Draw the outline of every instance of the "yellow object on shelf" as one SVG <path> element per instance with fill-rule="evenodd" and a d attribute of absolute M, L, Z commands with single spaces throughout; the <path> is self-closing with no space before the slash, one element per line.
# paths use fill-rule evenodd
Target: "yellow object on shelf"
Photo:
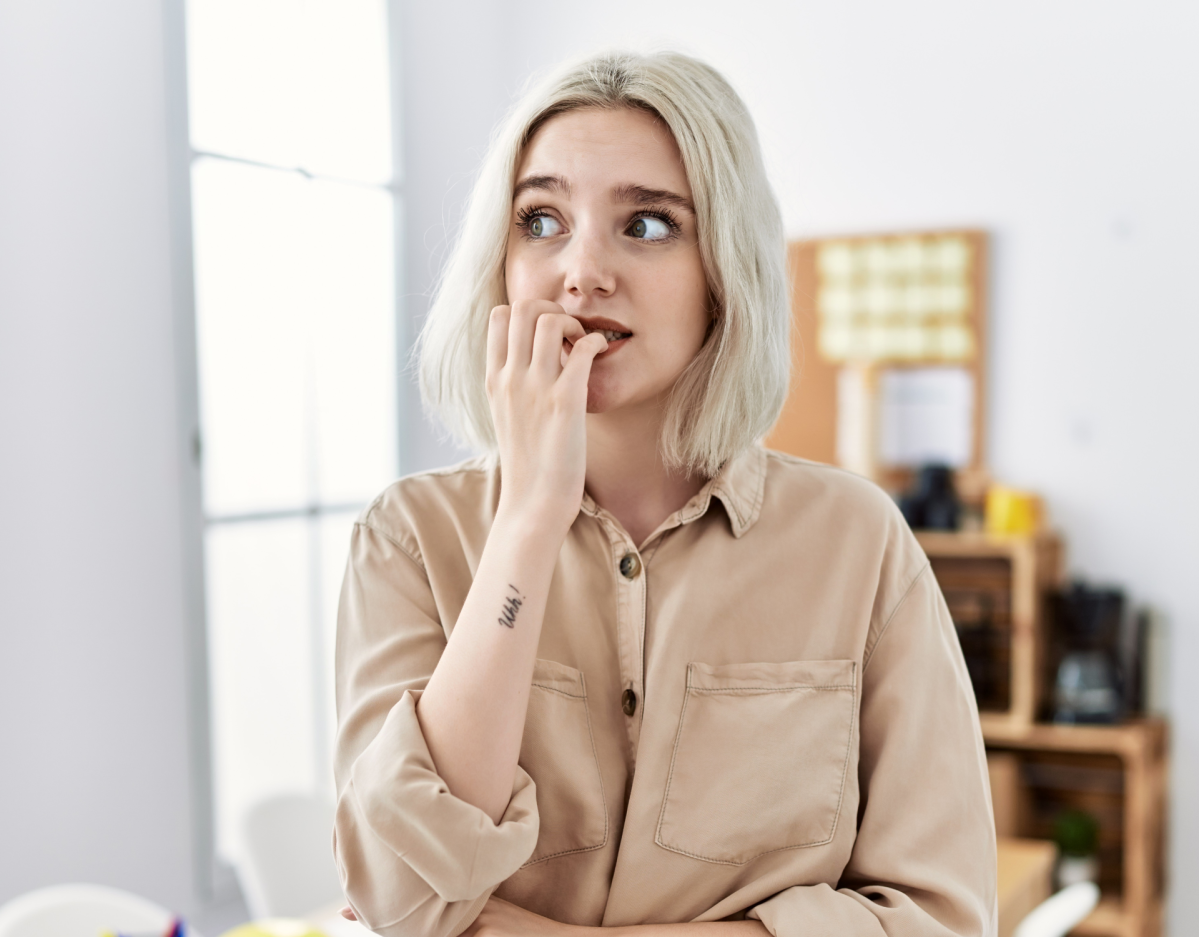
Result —
<path fill-rule="evenodd" d="M 301 920 L 289 919 L 268 919 L 241 925 L 225 933 L 220 937 L 327 937 L 324 933 L 311 927 L 309 923 Z"/>
<path fill-rule="evenodd" d="M 1040 529 L 1042 518 L 1041 500 L 1036 494 L 995 485 L 990 487 L 987 492 L 985 507 L 985 528 L 988 533 L 997 534 L 1034 534 Z"/>

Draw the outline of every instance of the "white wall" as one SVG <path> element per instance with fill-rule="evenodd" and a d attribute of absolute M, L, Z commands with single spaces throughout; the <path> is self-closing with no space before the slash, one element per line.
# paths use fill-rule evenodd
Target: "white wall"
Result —
<path fill-rule="evenodd" d="M 403 304 L 411 323 L 405 341 L 410 342 L 420 327 L 449 242 L 456 228 L 491 129 L 510 101 L 509 44 L 496 38 L 506 35 L 511 23 L 504 4 L 487 0 L 405 0 L 401 5 L 400 40 L 404 237 Z M 403 401 L 408 432 L 401 444 L 401 468 L 406 473 L 448 464 L 470 455 L 450 442 L 440 428 L 424 418 L 412 372 L 405 374 Z"/>
<path fill-rule="evenodd" d="M 1170 838 L 1176 934 L 1183 934 L 1185 885 L 1199 876 L 1199 683 L 1190 674 L 1199 663 L 1199 593 L 1192 585 L 1199 562 L 1199 426 L 1193 356 L 1199 344 L 1199 290 L 1195 285 L 1199 207 L 1199 7 L 1182 1 L 962 4 L 954 0 L 753 2 L 608 0 L 604 4 L 511 0 L 498 26 L 493 3 L 476 4 L 507 69 L 499 72 L 492 55 L 458 55 L 455 43 L 470 23 L 425 23 L 430 32 L 408 38 L 406 69 L 441 78 L 452 61 L 452 84 L 436 102 L 445 132 L 408 139 L 409 152 L 426 154 L 416 185 L 444 193 L 451 161 L 457 183 L 467 157 L 480 149 L 501 108 L 483 117 L 498 88 L 511 94 L 529 72 L 576 53 L 609 45 L 679 49 L 702 56 L 726 73 L 754 113 L 791 236 L 974 224 L 994 232 L 989 459 L 998 478 L 1042 491 L 1069 544 L 1072 571 L 1126 585 L 1134 599 L 1163 612 L 1172 643 L 1173 795 Z M 410 232 L 433 223 L 433 217 L 415 217 Z"/>
<path fill-rule="evenodd" d="M 104 4 L 51 0 L 0 2 L 0 842 L 0 902 L 33 887 L 75 879 L 132 889 L 177 910 L 193 907 L 185 634 L 181 566 L 178 432 L 172 320 L 161 9 L 158 0 L 110 0 Z"/>

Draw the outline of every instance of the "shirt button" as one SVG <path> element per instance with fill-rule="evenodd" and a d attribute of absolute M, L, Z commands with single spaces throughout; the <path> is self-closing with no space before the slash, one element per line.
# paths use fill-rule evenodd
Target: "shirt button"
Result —
<path fill-rule="evenodd" d="M 625 554 L 619 561 L 619 569 L 621 574 L 627 579 L 632 580 L 637 577 L 641 569 L 641 562 L 638 556 L 634 553 L 630 552 Z"/>
<path fill-rule="evenodd" d="M 637 698 L 633 689 L 628 688 L 623 691 L 621 699 L 622 709 L 625 715 L 631 717 L 635 714 L 637 703 Z"/>

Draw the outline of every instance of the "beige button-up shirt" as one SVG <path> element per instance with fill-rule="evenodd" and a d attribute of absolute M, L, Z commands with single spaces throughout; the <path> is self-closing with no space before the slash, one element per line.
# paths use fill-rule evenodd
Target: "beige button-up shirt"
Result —
<path fill-rule="evenodd" d="M 464 603 L 497 507 L 500 479 L 495 463 L 484 459 L 403 479 L 381 494 L 356 524 L 340 608 L 337 645 L 336 855 L 348 899 L 362 922 L 383 934 L 451 937 L 469 926 L 492 894 L 559 921 L 605 926 L 757 917 L 775 935 L 982 935 L 996 928 L 996 857 L 985 758 L 971 686 L 953 626 L 929 564 L 894 505 L 879 488 L 838 469 L 755 448 L 734 460 L 642 544 L 634 544 L 615 518 L 586 497 L 557 558 L 540 640 L 518 771 L 509 806 L 499 823 L 450 793 L 428 753 L 415 708 Z"/>

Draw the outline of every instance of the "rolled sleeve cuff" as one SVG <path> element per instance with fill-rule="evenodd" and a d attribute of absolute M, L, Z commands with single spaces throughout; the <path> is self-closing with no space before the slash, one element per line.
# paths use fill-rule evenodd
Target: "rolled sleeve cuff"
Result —
<path fill-rule="evenodd" d="M 853 896 L 837 891 L 825 884 L 810 886 L 797 886 L 785 890 L 750 910 L 747 916 L 759 920 L 774 937 L 798 937 L 809 934 L 834 934 L 846 937 L 885 937 L 885 931 L 877 917 Z"/>
<path fill-rule="evenodd" d="M 533 852 L 537 841 L 539 825 L 535 784 L 525 771 L 518 767 L 511 799 L 498 825 L 480 809 L 452 795 L 443 779 L 437 774 L 416 714 L 417 692 L 407 691 L 391 710 L 379 735 L 355 762 L 352 771 L 352 792 L 362 816 L 375 835 L 387 845 L 446 902 L 473 900 L 514 874 Z"/>

